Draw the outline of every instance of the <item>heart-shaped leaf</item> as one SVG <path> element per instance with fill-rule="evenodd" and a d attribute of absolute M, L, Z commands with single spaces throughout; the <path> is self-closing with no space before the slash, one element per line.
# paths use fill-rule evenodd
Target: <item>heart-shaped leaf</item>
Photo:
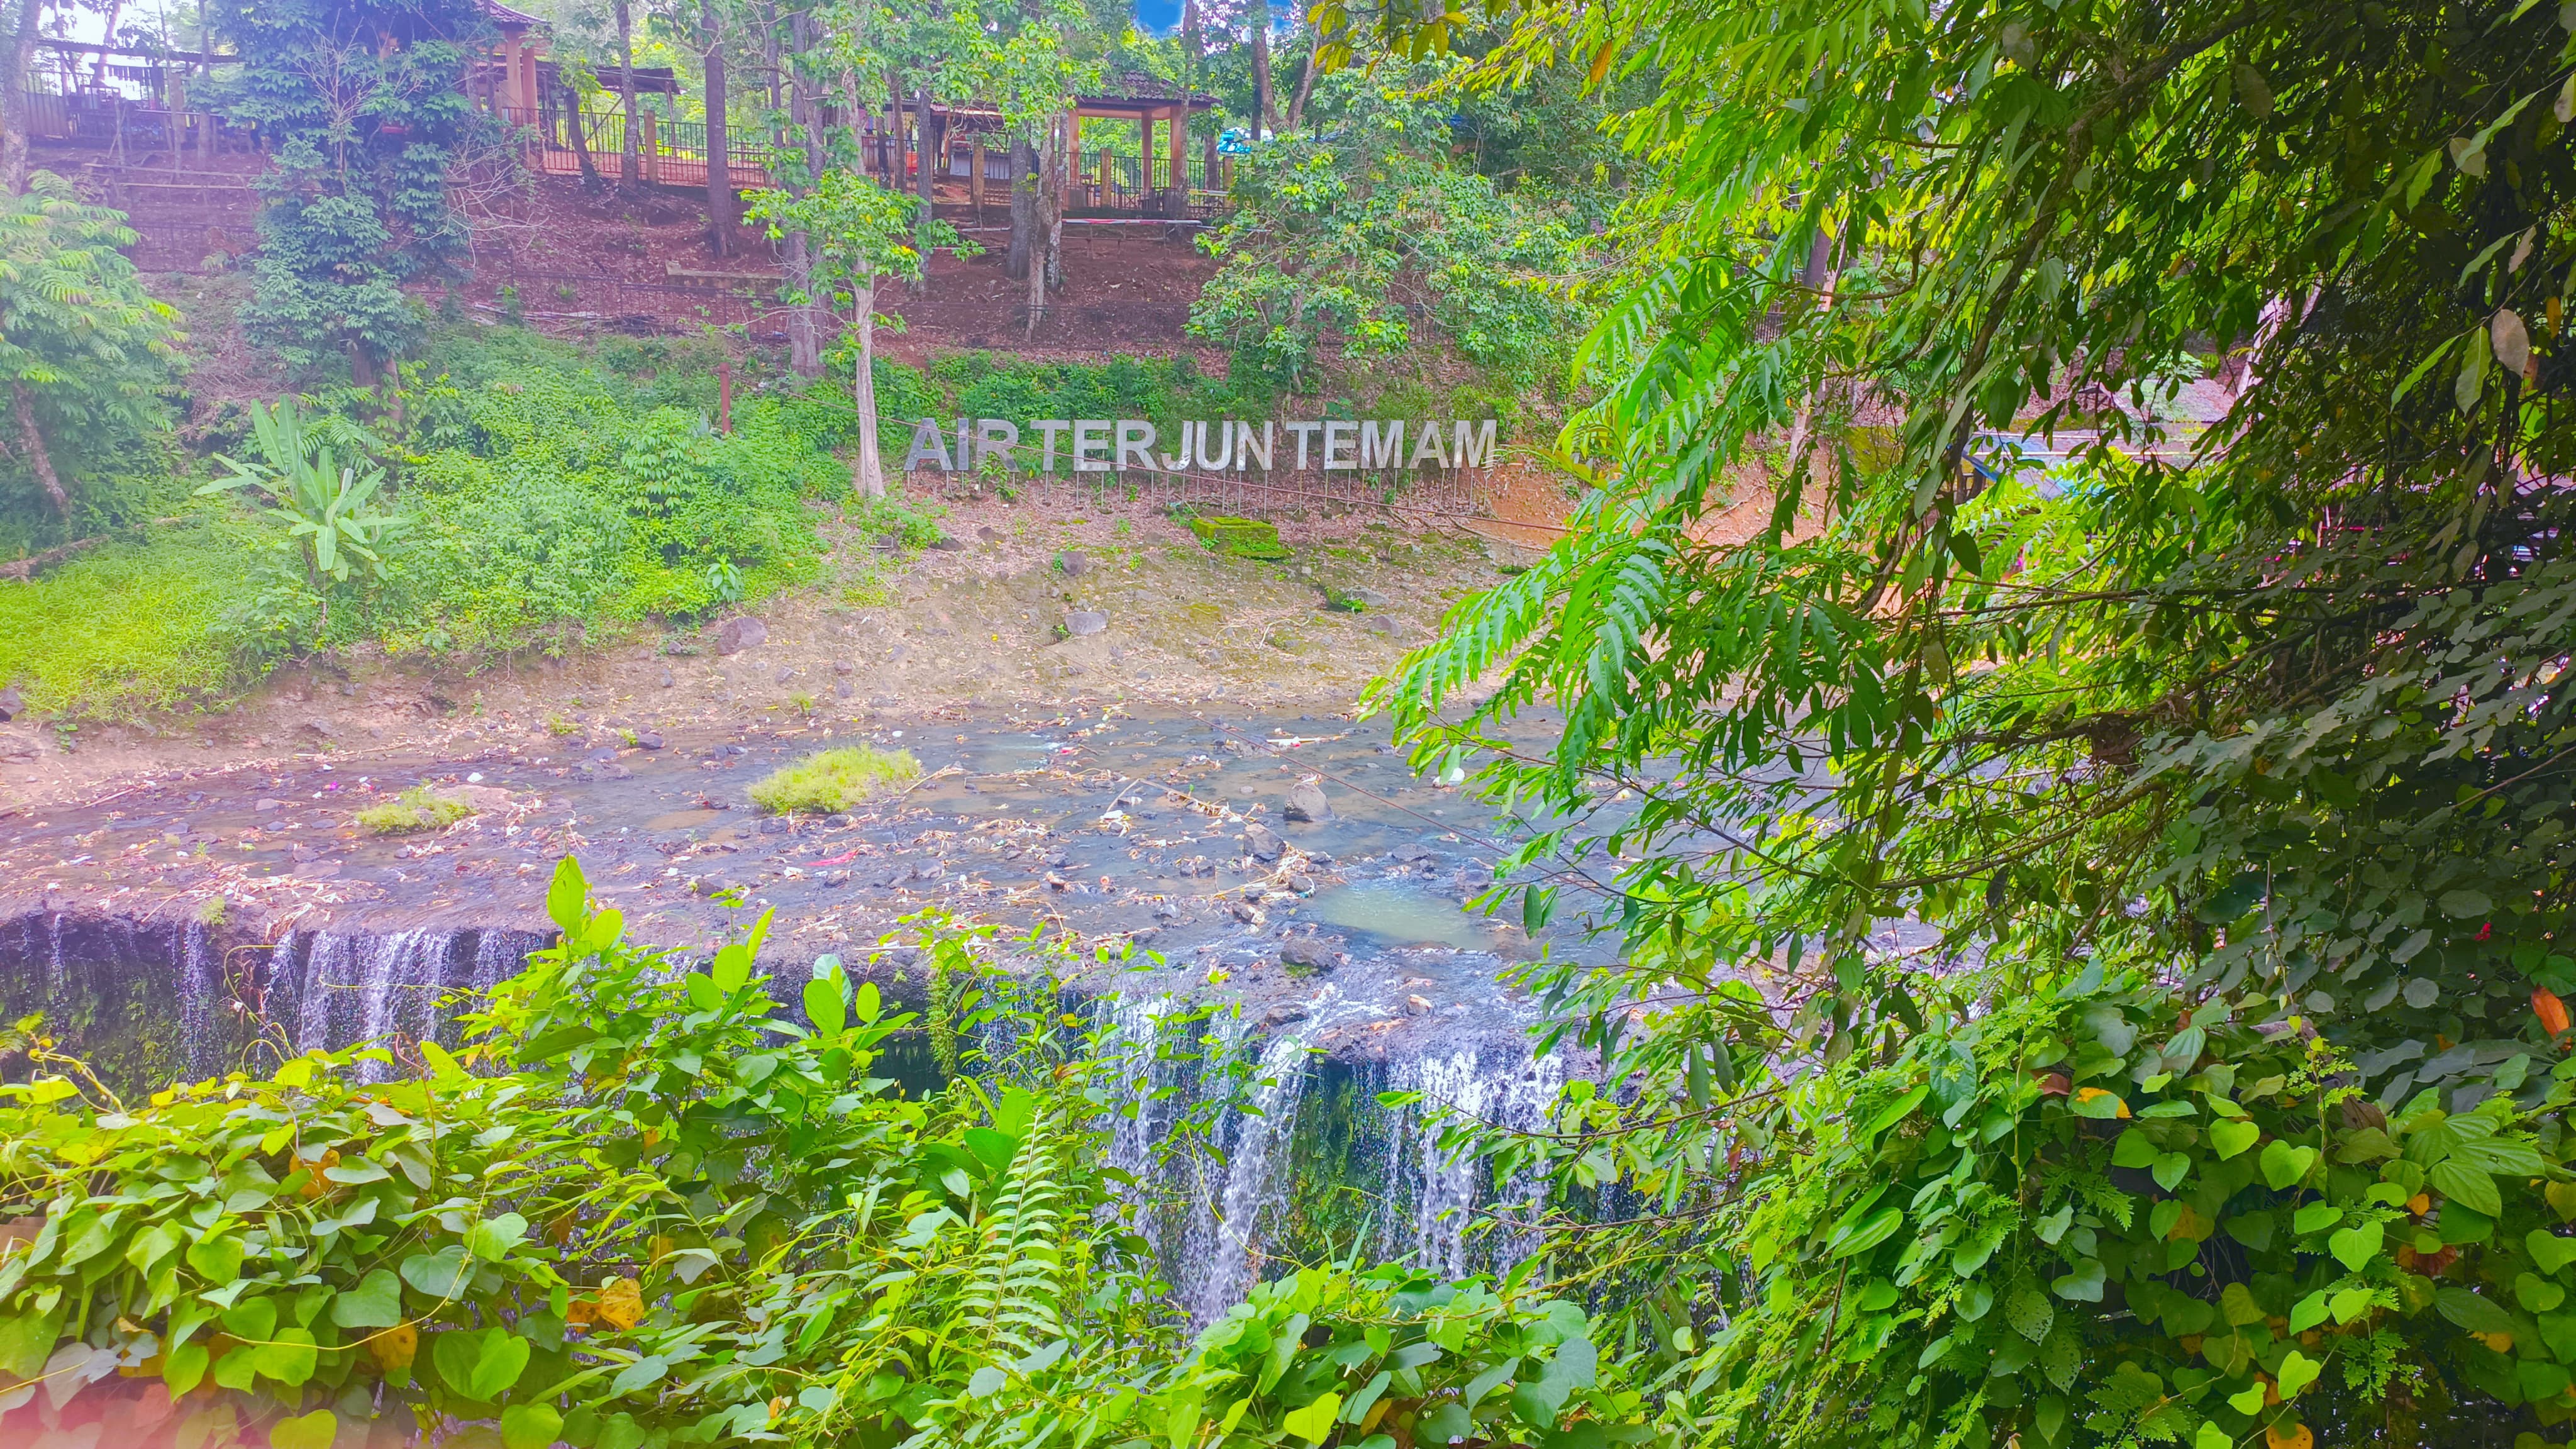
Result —
<path fill-rule="evenodd" d="M 1302 1408 L 1290 1411 L 1282 1417 L 1282 1427 L 1286 1432 L 1318 1445 L 1331 1433 L 1342 1402 L 1340 1393 L 1329 1392 Z"/>
<path fill-rule="evenodd" d="M 543 1403 L 513 1405 L 504 1410 L 500 1424 L 503 1449 L 547 1449 L 558 1441 L 563 1427 L 563 1417 L 552 1405 Z"/>
<path fill-rule="evenodd" d="M 2317 1156 L 2317 1149 L 2277 1139 L 2265 1146 L 2258 1160 L 2266 1184 L 2276 1190 L 2286 1189 L 2304 1180 L 2314 1166 Z"/>
<path fill-rule="evenodd" d="M 2349 1324 L 2366 1312 L 2372 1305 L 2374 1295 L 2370 1289 L 2356 1287 L 2339 1290 L 2333 1294 L 2330 1304 L 2332 1314 L 2337 1324 Z"/>
<path fill-rule="evenodd" d="M 2329 1252 L 2350 1271 L 2357 1271 L 2378 1256 L 2383 1246 L 2383 1224 L 2371 1221 L 2343 1229 L 2330 1235 L 2328 1241 Z"/>
<path fill-rule="evenodd" d="M 332 1410 L 323 1408 L 304 1415 L 281 1419 L 268 1428 L 268 1441 L 272 1449 L 331 1449 L 337 1436 L 338 1420 Z"/>
<path fill-rule="evenodd" d="M 2143 1168 L 2153 1163 L 2159 1154 L 2156 1145 L 2144 1129 L 2133 1127 L 2123 1132 L 2115 1144 L 2112 1159 L 2113 1166 L 2121 1168 Z"/>
<path fill-rule="evenodd" d="M 2567 1298 L 2567 1290 L 2560 1285 L 2530 1273 L 2524 1273 L 2517 1276 L 2512 1285 L 2516 1299 L 2526 1310 L 2536 1314 L 2555 1311 Z"/>
<path fill-rule="evenodd" d="M 2179 1152 L 2168 1152 L 2159 1155 L 2151 1169 L 2151 1177 L 2165 1190 L 2172 1191 L 2188 1176 L 2191 1164 L 2188 1156 Z"/>
<path fill-rule="evenodd" d="M 2300 1207 L 2293 1215 L 2293 1231 L 2302 1236 L 2323 1230 L 2341 1222 L 2344 1210 L 2330 1203 L 2310 1203 Z"/>
<path fill-rule="evenodd" d="M 2239 1120 L 2224 1120 L 2210 1124 L 2209 1140 L 2217 1156 L 2222 1160 L 2231 1159 L 2254 1146 L 2260 1140 L 2261 1130 L 2254 1122 Z"/>
<path fill-rule="evenodd" d="M 2294 1398 L 2305 1388 L 2316 1381 L 2322 1370 L 2322 1365 L 2308 1358 L 2297 1349 L 2292 1349 L 2282 1362 L 2275 1376 L 2278 1389 L 2284 1400 Z"/>
<path fill-rule="evenodd" d="M 2309 1294 L 2294 1305 L 2288 1319 L 2290 1331 L 2294 1334 L 2303 1333 L 2325 1321 L 2329 1314 L 2328 1297 L 2323 1289 Z"/>
<path fill-rule="evenodd" d="M 493 1402 L 517 1383 L 529 1360 L 530 1348 L 528 1341 L 500 1326 L 485 1331 L 483 1342 L 466 1387 L 469 1396 L 479 1402 Z"/>
<path fill-rule="evenodd" d="M 2533 1229 L 2525 1238 L 2526 1249 L 2541 1272 L 2546 1275 L 2554 1275 L 2576 1261 L 2576 1238 L 2559 1237 L 2543 1229 Z"/>
<path fill-rule="evenodd" d="M 2259 1381 L 2230 1396 L 2227 1402 L 2239 1412 L 2248 1415 L 2256 1413 L 2263 1407 L 2267 1389 Z"/>

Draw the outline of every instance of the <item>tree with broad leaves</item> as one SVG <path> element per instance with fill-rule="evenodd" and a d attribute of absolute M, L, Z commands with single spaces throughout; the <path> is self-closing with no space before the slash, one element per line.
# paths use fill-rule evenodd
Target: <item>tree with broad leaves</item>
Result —
<path fill-rule="evenodd" d="M 856 350 L 852 393 L 859 422 L 859 453 L 853 476 L 853 490 L 867 498 L 882 498 L 886 491 L 879 441 L 873 374 L 876 293 L 882 282 L 919 276 L 926 251 L 941 247 L 968 249 L 948 222 L 918 218 L 910 200 L 847 169 L 823 171 L 801 194 L 773 188 L 746 194 L 746 218 L 766 223 L 773 240 L 798 231 L 808 237 L 810 285 L 853 307 Z"/>

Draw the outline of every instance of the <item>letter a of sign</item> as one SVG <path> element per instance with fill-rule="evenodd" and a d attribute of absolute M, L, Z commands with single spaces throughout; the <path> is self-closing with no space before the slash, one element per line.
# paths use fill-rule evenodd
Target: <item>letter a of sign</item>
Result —
<path fill-rule="evenodd" d="M 903 464 L 904 470 L 908 472 L 926 464 L 939 471 L 953 471 L 953 466 L 947 451 L 942 431 L 936 419 L 924 418 L 918 423 Z"/>

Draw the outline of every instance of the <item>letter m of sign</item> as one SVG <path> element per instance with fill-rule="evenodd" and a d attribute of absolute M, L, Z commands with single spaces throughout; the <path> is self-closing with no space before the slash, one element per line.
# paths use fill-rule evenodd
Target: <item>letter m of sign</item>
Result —
<path fill-rule="evenodd" d="M 1461 419 L 1454 423 L 1454 442 L 1450 462 L 1453 467 L 1489 467 L 1494 464 L 1496 448 L 1496 422 L 1489 419 L 1474 423 Z"/>
<path fill-rule="evenodd" d="M 1402 465 L 1405 423 L 1399 420 L 1386 423 L 1382 432 L 1379 422 L 1362 421 L 1358 465 L 1361 469 L 1398 467 Z"/>

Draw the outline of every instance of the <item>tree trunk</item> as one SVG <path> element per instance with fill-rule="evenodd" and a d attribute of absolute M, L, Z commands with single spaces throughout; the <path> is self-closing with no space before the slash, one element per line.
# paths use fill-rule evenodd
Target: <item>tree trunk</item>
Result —
<path fill-rule="evenodd" d="M 27 91 L 29 72 L 40 33 L 44 0 L 21 0 L 7 75 L 0 77 L 0 182 L 11 196 L 24 193 L 29 172 L 30 118 Z"/>
<path fill-rule="evenodd" d="M 33 410 L 31 395 L 23 382 L 12 382 L 14 411 L 27 461 L 36 478 L 67 525 L 70 521 L 71 503 L 50 459 L 46 444 Z"/>
<path fill-rule="evenodd" d="M 1299 84 L 1286 117 L 1287 128 L 1293 130 L 1301 123 L 1306 106 L 1310 98 L 1318 66 L 1321 37 L 1321 31 L 1317 29 L 1310 40 L 1309 52 Z"/>
<path fill-rule="evenodd" d="M 933 216 L 935 203 L 934 128 L 929 90 L 924 84 L 917 89 L 914 100 L 914 123 L 917 191 L 920 201 L 920 216 L 925 222 Z"/>
<path fill-rule="evenodd" d="M 726 78 L 721 35 L 714 0 L 701 0 L 701 17 L 706 47 L 704 59 L 705 122 L 707 141 L 707 187 L 710 212 L 712 252 L 718 257 L 731 256 L 734 194 L 730 178 L 728 140 L 726 130 Z"/>
<path fill-rule="evenodd" d="M 854 403 L 859 426 L 859 451 L 853 487 L 860 496 L 873 499 L 886 496 L 886 485 L 879 445 L 877 407 L 872 374 L 873 350 L 873 324 L 872 303 L 875 280 L 872 276 L 854 288 L 857 311 L 858 348 L 854 372 Z"/>
<path fill-rule="evenodd" d="M 1256 126 L 1268 134 L 1281 130 L 1274 77 L 1270 40 L 1271 18 L 1267 0 L 1254 0 L 1251 8 L 1253 57 L 1257 102 Z M 1214 169 L 1211 165 L 1209 183 L 1214 186 Z"/>
<path fill-rule="evenodd" d="M 1013 178 L 1010 202 L 1010 237 L 1006 261 L 1006 275 L 1013 280 L 1024 280 L 1028 274 L 1034 242 L 1036 219 L 1035 201 L 1038 184 L 1037 150 L 1024 138 L 1014 136 L 1010 151 Z"/>
<path fill-rule="evenodd" d="M 809 239 L 801 230 L 787 237 L 786 277 L 790 286 L 802 300 L 792 305 L 789 320 L 792 371 L 809 379 L 822 375 L 820 344 L 823 322 L 822 308 L 811 296 Z M 820 122 L 821 100 L 814 93 L 800 62 L 812 43 L 811 17 L 801 12 L 792 17 L 790 31 L 793 54 L 790 59 L 789 108 L 792 123 L 799 125 L 805 158 L 805 183 L 808 190 L 819 180 L 823 165 L 824 138 Z"/>
<path fill-rule="evenodd" d="M 122 0 L 110 0 L 101 34 L 102 46 L 95 62 L 92 81 L 93 87 L 103 87 L 108 59 L 108 48 L 115 45 L 115 28 L 120 15 Z"/>
<path fill-rule="evenodd" d="M 636 92 L 633 60 L 631 0 L 614 0 L 614 16 L 620 60 L 620 78 L 624 128 L 621 156 L 621 182 L 629 187 L 639 184 L 641 177 L 639 101 Z"/>
<path fill-rule="evenodd" d="M 1072 159 L 1071 140 L 1079 120 L 1069 113 L 1057 135 L 1051 164 L 1046 168 L 1046 184 L 1041 193 L 1045 206 L 1045 283 L 1048 288 L 1059 290 L 1064 286 L 1064 264 L 1061 245 L 1065 192 L 1071 181 L 1069 170 Z"/>
<path fill-rule="evenodd" d="M 585 120 L 577 90 L 567 82 L 562 88 L 568 130 L 577 158 L 585 189 L 595 191 L 601 189 L 603 184 L 590 150 L 585 130 Z"/>

